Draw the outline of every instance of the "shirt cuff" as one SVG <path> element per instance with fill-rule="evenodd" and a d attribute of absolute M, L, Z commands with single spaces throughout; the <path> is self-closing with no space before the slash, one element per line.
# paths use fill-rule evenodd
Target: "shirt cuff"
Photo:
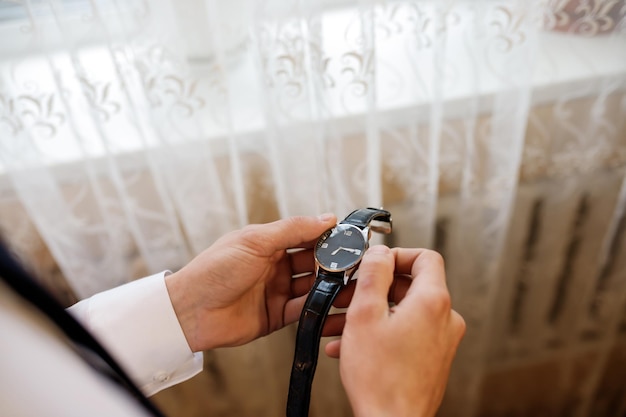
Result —
<path fill-rule="evenodd" d="M 68 309 L 109 351 L 126 371 L 147 397 L 192 377 L 202 370 L 203 360 L 202 352 L 192 352 L 187 342 L 171 303 L 164 279 L 168 270 L 154 275 L 134 281 L 116 288 L 97 294 L 74 305 Z"/>

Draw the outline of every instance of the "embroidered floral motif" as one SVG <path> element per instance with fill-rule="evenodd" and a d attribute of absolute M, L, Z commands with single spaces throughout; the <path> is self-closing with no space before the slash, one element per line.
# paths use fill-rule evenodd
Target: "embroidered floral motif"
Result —
<path fill-rule="evenodd" d="M 22 94 L 15 97 L 10 97 L 0 93 L 0 124 L 6 126 L 11 134 L 14 135 L 26 128 L 31 128 L 37 130 L 42 136 L 51 138 L 55 136 L 59 128 L 65 121 L 66 117 L 62 111 L 58 109 L 58 101 L 54 94 L 44 94 L 39 95 L 29 94 Z"/>
<path fill-rule="evenodd" d="M 81 83 L 85 96 L 92 107 L 105 122 L 110 120 L 113 115 L 119 113 L 121 109 L 120 103 L 112 99 L 111 96 L 112 81 L 92 81 L 80 76 L 79 80 Z"/>

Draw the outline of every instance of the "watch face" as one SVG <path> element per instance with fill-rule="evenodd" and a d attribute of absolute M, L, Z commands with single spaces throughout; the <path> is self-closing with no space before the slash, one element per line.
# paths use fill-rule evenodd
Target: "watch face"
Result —
<path fill-rule="evenodd" d="M 324 233 L 317 242 L 314 252 L 316 258 L 321 267 L 329 271 L 337 272 L 346 270 L 356 265 L 361 259 L 367 247 L 367 243 L 360 229 L 354 225 L 346 224 L 339 224 Z"/>

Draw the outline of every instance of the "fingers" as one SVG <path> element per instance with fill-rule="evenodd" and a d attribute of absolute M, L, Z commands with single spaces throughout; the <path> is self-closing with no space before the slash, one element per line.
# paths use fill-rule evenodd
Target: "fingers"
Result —
<path fill-rule="evenodd" d="M 304 295 L 308 293 L 312 287 L 315 281 L 315 277 L 312 273 L 306 276 L 291 279 L 291 290 L 292 296 L 296 297 Z"/>
<path fill-rule="evenodd" d="M 291 270 L 292 275 L 298 275 L 306 273 L 313 273 L 315 268 L 315 263 L 312 249 L 304 249 L 302 250 L 292 251 L 288 253 L 288 257 L 290 262 Z"/>
<path fill-rule="evenodd" d="M 340 357 L 340 350 L 341 340 L 339 339 L 335 339 L 337 340 L 332 340 L 326 344 L 325 348 L 325 352 L 329 357 L 337 359 Z"/>
<path fill-rule="evenodd" d="M 376 317 L 387 313 L 389 308 L 388 303 L 388 295 L 393 279 L 394 266 L 395 262 L 394 255 L 388 247 L 381 245 L 377 245 L 372 247 L 365 253 L 361 262 L 358 279 L 348 314 L 357 317 Z"/>
<path fill-rule="evenodd" d="M 327 316 L 322 332 L 322 337 L 338 336 L 342 334 L 345 324 L 345 313 L 338 313 Z"/>
<path fill-rule="evenodd" d="M 414 279 L 406 294 L 405 298 L 397 307 L 397 312 L 402 311 L 410 317 L 416 318 L 421 317 L 433 323 L 441 322 L 443 320 L 448 322 L 448 328 L 452 337 L 456 338 L 455 342 L 457 346 L 465 333 L 465 323 L 462 317 L 452 309 L 450 293 L 447 288 L 444 261 L 440 254 L 431 250 L 409 250 L 404 252 L 402 256 L 398 255 L 406 265 L 412 263 L 411 269 Z"/>
<path fill-rule="evenodd" d="M 283 312 L 283 325 L 287 325 L 296 322 L 299 318 L 307 298 L 306 294 L 295 298 L 288 300 L 285 304 Z"/>
<path fill-rule="evenodd" d="M 302 310 L 306 301 L 306 296 L 301 296 L 290 300 L 286 302 L 283 319 L 284 321 L 284 325 L 288 325 L 295 322 L 299 319 Z M 341 335 L 345 324 L 345 313 L 337 313 L 328 315 L 324 324 L 322 335 L 324 337 Z"/>
<path fill-rule="evenodd" d="M 439 253 L 432 250 L 420 248 L 403 248 L 398 247 L 391 249 L 394 254 L 396 261 L 396 268 L 395 272 L 398 274 L 403 274 L 415 276 L 418 271 L 414 270 L 416 261 L 419 259 L 421 263 L 426 258 L 430 258 L 431 261 L 436 260 L 443 265 L 443 259 Z"/>
<path fill-rule="evenodd" d="M 322 337 L 340 336 L 343 332 L 345 325 L 345 312 L 328 316 L 322 333 Z M 455 346 L 458 346 L 465 334 L 466 330 L 466 324 L 462 316 L 455 311 L 451 309 L 450 320 L 452 334 L 457 338 L 454 342 Z M 325 351 L 328 356 L 334 358 L 339 358 L 340 354 L 340 345 L 341 339 L 335 339 L 328 342 L 325 347 Z"/>
<path fill-rule="evenodd" d="M 412 281 L 410 277 L 403 275 L 394 275 L 394 278 L 388 293 L 387 301 L 393 303 L 399 303 L 404 297 Z M 333 307 L 344 308 L 348 307 L 352 299 L 358 278 L 356 281 L 350 281 L 347 286 L 343 288 L 335 300 Z"/>
<path fill-rule="evenodd" d="M 318 238 L 322 233 L 336 224 L 337 219 L 334 214 L 325 214 L 318 216 L 296 216 L 261 225 L 257 225 L 253 228 L 249 229 L 251 234 L 250 240 L 261 239 L 271 242 L 272 247 L 270 253 L 277 250 L 302 247 Z"/>
<path fill-rule="evenodd" d="M 412 262 L 411 274 L 414 278 L 413 283 L 407 292 L 407 297 L 419 297 L 421 293 L 437 295 L 438 294 L 449 299 L 449 295 L 447 287 L 444 261 L 442 257 L 438 252 L 424 249 L 425 250 L 412 250 L 403 251 L 404 262 Z"/>
<path fill-rule="evenodd" d="M 399 275 L 395 274 L 394 279 L 388 294 L 388 301 L 394 303 L 399 303 L 404 297 L 412 281 L 411 277 L 406 275 Z M 291 293 L 293 297 L 298 297 L 307 294 L 316 280 L 311 268 L 311 273 L 307 275 L 291 279 Z M 333 303 L 333 307 L 344 308 L 348 307 L 353 296 L 357 280 L 351 280 L 341 291 Z M 309 271 L 302 271 L 294 274 L 301 274 Z"/>

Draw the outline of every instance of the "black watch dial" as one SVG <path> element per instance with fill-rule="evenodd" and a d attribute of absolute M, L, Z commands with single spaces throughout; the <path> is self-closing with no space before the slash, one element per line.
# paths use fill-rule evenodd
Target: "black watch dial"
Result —
<path fill-rule="evenodd" d="M 344 271 L 353 267 L 361 260 L 364 252 L 367 248 L 368 244 L 360 228 L 353 225 L 341 223 L 326 232 L 319 238 L 315 247 L 314 254 L 316 259 L 322 268 L 329 271 L 334 272 Z"/>

